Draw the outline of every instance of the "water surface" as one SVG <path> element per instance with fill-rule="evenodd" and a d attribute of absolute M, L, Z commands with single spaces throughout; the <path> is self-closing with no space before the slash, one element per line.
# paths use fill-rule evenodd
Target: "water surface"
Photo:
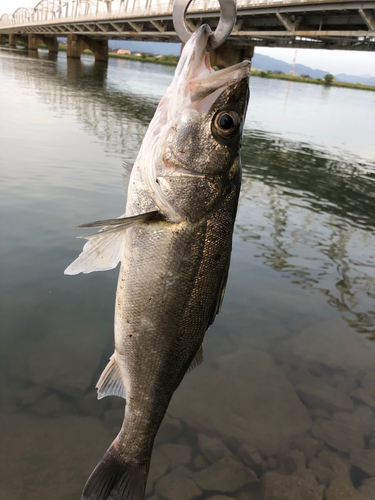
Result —
<path fill-rule="evenodd" d="M 375 223 L 375 93 L 254 78 L 243 144 L 243 185 L 235 231 L 231 271 L 222 312 L 208 332 L 204 346 L 205 362 L 185 379 L 174 398 L 157 439 L 147 493 L 152 500 L 206 500 L 220 494 L 236 500 L 271 500 L 340 498 L 340 490 L 357 495 L 359 499 L 374 498 L 375 456 L 375 267 L 374 263 Z M 174 68 L 112 59 L 107 66 L 85 55 L 80 62 L 59 54 L 57 60 L 40 51 L 36 58 L 21 50 L 0 49 L 1 285 L 1 415 L 0 491 L 2 499 L 78 499 L 85 480 L 120 428 L 124 404 L 112 397 L 96 402 L 94 386 L 113 349 L 113 316 L 117 271 L 67 277 L 62 272 L 83 248 L 74 226 L 85 221 L 117 217 L 124 212 L 126 182 L 151 117 L 173 74 Z"/>

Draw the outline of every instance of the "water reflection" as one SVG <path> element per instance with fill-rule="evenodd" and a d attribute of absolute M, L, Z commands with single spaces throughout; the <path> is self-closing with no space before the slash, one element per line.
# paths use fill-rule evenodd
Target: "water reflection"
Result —
<path fill-rule="evenodd" d="M 375 292 L 373 259 L 375 218 L 374 163 L 346 155 L 345 160 L 304 143 L 293 142 L 274 137 L 261 131 L 247 128 L 244 136 L 242 156 L 244 178 L 241 207 L 250 199 L 261 206 L 271 228 L 268 241 L 264 241 L 265 227 L 254 226 L 250 213 L 246 225 L 239 220 L 237 226 L 244 241 L 257 239 L 258 256 L 262 262 L 305 289 L 314 290 L 325 295 L 330 306 L 341 312 L 344 320 L 359 333 L 374 336 L 375 314 L 373 299 Z M 38 98 L 57 112 L 72 111 L 86 129 L 102 142 L 107 151 L 124 159 L 126 180 L 137 154 L 138 148 L 158 101 L 154 94 L 147 98 L 137 94 L 134 86 L 120 89 L 107 79 L 108 65 L 88 59 L 67 59 L 48 66 L 48 79 L 45 67 L 35 66 L 26 72 L 21 65 L 14 65 L 12 69 L 25 84 L 38 89 Z M 48 53 L 41 53 L 40 57 L 46 60 Z"/>
<path fill-rule="evenodd" d="M 260 204 L 271 230 L 266 231 L 264 226 L 254 225 L 250 214 L 247 224 L 238 223 L 242 240 L 256 239 L 262 261 L 305 289 L 315 290 L 327 296 L 327 303 L 341 312 L 344 320 L 359 333 L 365 333 L 373 338 L 375 313 L 373 300 L 375 289 L 374 276 L 374 236 L 375 218 L 374 171 L 368 163 L 342 161 L 325 156 L 305 145 L 289 144 L 279 140 L 272 141 L 261 133 L 245 135 L 243 151 L 244 175 L 243 196 Z M 265 242 L 265 234 L 269 237 Z"/>

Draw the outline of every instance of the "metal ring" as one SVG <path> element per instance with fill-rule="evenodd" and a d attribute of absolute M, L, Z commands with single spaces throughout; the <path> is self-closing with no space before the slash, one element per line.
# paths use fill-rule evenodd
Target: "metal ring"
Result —
<path fill-rule="evenodd" d="M 236 0 L 219 0 L 220 8 L 220 17 L 218 25 L 216 29 L 210 37 L 207 47 L 207 50 L 212 50 L 216 49 L 226 41 L 232 31 L 236 21 Z M 175 0 L 173 10 L 173 23 L 177 34 L 184 44 L 188 41 L 192 34 L 186 23 L 186 13 L 189 6 L 193 0 Z"/>

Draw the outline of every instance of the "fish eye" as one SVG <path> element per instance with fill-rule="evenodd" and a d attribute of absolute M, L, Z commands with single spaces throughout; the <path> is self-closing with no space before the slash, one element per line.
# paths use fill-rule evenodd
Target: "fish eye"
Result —
<path fill-rule="evenodd" d="M 225 110 L 217 113 L 214 117 L 212 124 L 212 130 L 215 137 L 221 142 L 219 138 L 229 140 L 235 138 L 238 132 L 241 119 L 237 112 L 233 111 L 229 111 Z"/>

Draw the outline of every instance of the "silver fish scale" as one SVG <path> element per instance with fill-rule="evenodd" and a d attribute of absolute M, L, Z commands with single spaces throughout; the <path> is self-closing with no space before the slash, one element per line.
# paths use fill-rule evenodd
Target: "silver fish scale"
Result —
<path fill-rule="evenodd" d="M 240 181 L 237 174 L 221 202 L 206 219 L 197 224 L 187 223 L 171 224 L 163 222 L 151 223 L 129 229 L 127 233 L 126 256 L 121 268 L 117 292 L 115 320 L 115 333 L 116 351 L 121 357 L 121 363 L 125 371 L 127 401 L 123 431 L 119 436 L 128 452 L 127 461 L 130 447 L 134 461 L 142 461 L 144 450 L 149 450 L 171 398 L 200 346 L 220 299 L 223 277 L 229 264 L 233 227 L 237 205 Z M 125 446 L 131 441 L 132 447 Z"/>

